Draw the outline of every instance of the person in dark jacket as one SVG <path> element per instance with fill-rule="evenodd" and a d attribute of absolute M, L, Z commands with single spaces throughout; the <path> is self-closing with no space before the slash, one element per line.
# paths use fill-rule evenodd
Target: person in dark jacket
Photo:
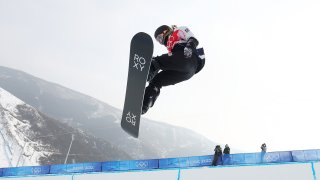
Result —
<path fill-rule="evenodd" d="M 223 149 L 223 154 L 230 154 L 230 146 L 229 148 L 228 144 L 226 144 L 224 150 Z"/>
<path fill-rule="evenodd" d="M 264 162 L 265 161 L 265 157 L 267 150 L 266 142 L 265 144 L 264 142 L 261 146 L 261 162 Z"/>
<path fill-rule="evenodd" d="M 231 164 L 230 151 L 230 146 L 229 148 L 228 144 L 226 144 L 224 149 L 223 152 L 224 156 L 223 154 L 223 165 L 230 165 Z"/>
<path fill-rule="evenodd" d="M 221 149 L 220 145 L 217 145 L 214 150 L 215 151 L 213 160 L 212 164 L 213 166 L 217 166 L 220 159 L 221 159 L 222 153 L 222 147 Z"/>
<path fill-rule="evenodd" d="M 151 64 L 147 81 L 149 82 L 149 85 L 146 87 L 143 102 L 142 110 L 142 114 L 145 114 L 154 104 L 156 100 L 160 93 L 160 89 L 165 86 L 174 85 L 181 82 L 189 79 L 203 68 L 205 62 L 203 48 L 201 52 L 196 49 L 199 43 L 192 33 L 188 28 L 184 26 L 180 27 L 174 26 L 170 27 L 166 25 L 161 25 L 155 32 L 154 37 L 159 43 L 167 48 L 168 53 L 157 57 L 153 57 Z"/>
<path fill-rule="evenodd" d="M 267 149 L 266 143 L 263 143 L 261 146 L 261 152 L 266 153 Z"/>

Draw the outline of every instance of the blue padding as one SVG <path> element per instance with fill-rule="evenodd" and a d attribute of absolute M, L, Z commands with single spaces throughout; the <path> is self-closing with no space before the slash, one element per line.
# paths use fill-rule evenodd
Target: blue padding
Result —
<path fill-rule="evenodd" d="M 251 153 L 237 154 L 233 154 L 226 156 L 225 154 L 223 157 L 223 164 L 226 165 L 230 165 L 249 164 L 270 163 L 287 162 L 292 162 L 293 160 L 291 153 L 291 152 L 287 151 L 289 152 L 282 152 L 258 153 Z"/>
<path fill-rule="evenodd" d="M 95 172 L 100 172 L 101 170 L 101 163 L 97 162 L 93 162 L 95 163 L 89 163 L 71 164 L 55 165 L 51 165 L 50 172 L 52 174 L 57 174 L 74 173 L 78 173 Z"/>
<path fill-rule="evenodd" d="M 129 170 L 135 170 L 152 169 L 159 168 L 158 161 L 159 160 L 134 160 L 130 161 L 116 161 L 106 162 L 102 163 L 102 171 L 112 171 Z"/>
<path fill-rule="evenodd" d="M 244 155 L 245 161 L 242 163 L 247 164 L 258 164 L 262 162 L 263 160 L 264 154 L 262 153 L 245 153 Z"/>
<path fill-rule="evenodd" d="M 301 150 L 297 150 L 299 151 L 292 151 L 292 153 L 293 161 L 298 162 L 304 162 L 305 160 L 304 152 Z"/>
<path fill-rule="evenodd" d="M 319 150 L 299 150 L 297 151 L 292 151 L 292 153 L 293 161 L 297 162 L 314 161 L 320 160 L 319 155 Z"/>
<path fill-rule="evenodd" d="M 188 166 L 189 167 L 195 167 L 204 166 L 208 166 L 212 164 L 213 156 L 211 155 L 207 155 L 209 156 L 196 156 L 184 158 L 182 159 L 186 159 L 186 164 L 182 164 Z M 184 166 L 181 166 L 181 163 L 180 165 L 180 167 L 182 167 Z M 221 158 L 220 161 L 221 163 Z M 181 159 L 180 157 L 179 159 Z M 181 160 L 179 161 L 181 162 Z"/>
<path fill-rule="evenodd" d="M 245 160 L 244 154 L 231 154 L 231 164 L 234 165 L 239 164 L 243 164 L 243 163 Z"/>
<path fill-rule="evenodd" d="M 17 176 L 34 175 L 49 174 L 50 168 L 50 166 L 31 166 L 29 167 L 21 167 L 9 168 L 5 168 L 4 167 L 2 176 Z"/>
<path fill-rule="evenodd" d="M 118 162 L 114 161 L 109 161 L 111 162 L 106 162 L 102 163 L 102 171 L 108 171 L 119 170 L 119 162 L 117 161 Z"/>
<path fill-rule="evenodd" d="M 186 162 L 187 166 L 193 167 L 197 167 L 202 165 L 201 164 L 200 156 L 196 156 L 192 157 L 189 157 L 187 160 L 187 164 Z"/>
<path fill-rule="evenodd" d="M 168 158 L 166 159 L 160 159 L 159 162 L 159 168 L 175 168 L 180 167 L 179 158 Z"/>
<path fill-rule="evenodd" d="M 207 156 L 200 156 L 199 158 L 200 162 L 200 166 L 207 166 L 212 164 L 213 156 L 211 155 Z"/>
<path fill-rule="evenodd" d="M 207 166 L 212 164 L 213 156 L 211 155 L 207 155 L 209 156 L 198 156 L 188 157 L 174 158 L 160 159 L 159 162 L 159 168 L 175 168 L 192 167 Z M 221 163 L 221 159 L 220 161 L 220 165 Z"/>
<path fill-rule="evenodd" d="M 279 152 L 280 158 L 280 162 L 292 162 L 293 161 L 292 152 L 290 151 L 282 151 L 284 152 Z"/>
<path fill-rule="evenodd" d="M 238 154 L 224 155 L 223 158 L 223 164 L 226 165 L 232 165 L 249 164 L 258 164 L 262 162 L 263 162 L 264 153 L 246 153 L 242 154 Z"/>
<path fill-rule="evenodd" d="M 222 164 L 225 165 L 232 165 L 231 156 L 230 154 L 224 154 L 222 157 Z"/>
<path fill-rule="evenodd" d="M 138 170 L 143 169 L 152 169 L 159 168 L 159 161 L 155 159 L 153 160 L 139 160 L 131 161 L 130 164 L 130 169 Z"/>
<path fill-rule="evenodd" d="M 318 157 L 317 151 L 319 150 L 304 150 L 305 160 L 308 161 L 315 161 L 320 160 Z"/>
<path fill-rule="evenodd" d="M 266 153 L 263 158 L 263 162 L 266 163 L 274 163 L 287 162 L 291 162 L 293 161 L 291 152 L 289 151 L 285 152 L 274 152 Z"/>
<path fill-rule="evenodd" d="M 183 158 L 178 158 L 179 160 L 179 167 L 188 167 L 188 157 L 181 157 Z"/>
<path fill-rule="evenodd" d="M 280 153 L 276 152 L 271 152 L 269 153 L 265 153 L 264 157 L 263 158 L 263 162 L 266 163 L 272 163 L 281 162 L 281 160 Z"/>
<path fill-rule="evenodd" d="M 14 176 L 37 175 L 49 174 L 80 173 L 92 172 L 111 171 L 143 170 L 148 169 L 155 169 L 159 168 L 163 169 L 172 168 L 179 168 L 192 167 L 207 166 L 212 165 L 214 155 L 209 155 L 207 156 L 195 156 L 191 157 L 169 158 L 157 160 L 158 159 L 146 160 L 118 161 L 86 163 L 44 166 L 19 167 L 11 168 L 0 168 L 0 176 Z M 265 153 L 255 153 L 233 154 L 226 154 L 221 157 L 218 162 L 218 165 L 235 165 L 248 164 L 271 163 L 295 162 L 320 161 L 320 150 L 300 150 L 298 151 L 271 152 Z"/>

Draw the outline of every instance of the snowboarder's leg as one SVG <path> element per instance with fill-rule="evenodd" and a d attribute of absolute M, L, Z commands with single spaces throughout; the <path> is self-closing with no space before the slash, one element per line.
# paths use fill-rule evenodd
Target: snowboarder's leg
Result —
<path fill-rule="evenodd" d="M 160 73 L 156 75 L 152 81 L 152 85 L 153 84 L 158 87 L 162 88 L 164 86 L 174 85 L 183 81 L 190 79 L 194 74 L 194 72 L 186 73 L 186 72 L 168 71 L 161 71 Z"/>
<path fill-rule="evenodd" d="M 154 58 L 152 58 L 150 67 L 148 75 L 147 82 L 150 82 L 155 76 L 156 75 L 157 75 L 160 70 L 160 65 L 156 59 Z"/>
<path fill-rule="evenodd" d="M 195 55 L 194 55 L 190 58 L 185 58 L 183 51 L 181 52 L 177 52 L 171 56 L 168 56 L 168 54 L 164 54 L 160 56 L 154 58 L 154 61 L 157 62 L 157 63 L 159 67 L 162 71 L 171 71 L 188 72 L 196 71 L 196 70 L 198 66 L 198 57 Z"/>
<path fill-rule="evenodd" d="M 142 110 L 142 114 L 145 114 L 148 110 L 151 106 L 152 107 L 160 93 L 160 88 L 156 86 L 151 83 L 145 90 L 144 98 L 143 103 Z"/>
<path fill-rule="evenodd" d="M 160 93 L 160 89 L 164 86 L 174 85 L 175 84 L 189 79 L 193 76 L 195 72 L 185 73 L 186 72 L 168 71 L 162 71 L 156 75 L 149 84 L 149 85 L 145 90 L 144 99 L 143 101 L 142 114 L 145 114 L 148 110 L 149 108 L 153 106 L 156 100 Z"/>
<path fill-rule="evenodd" d="M 178 52 L 170 57 L 166 54 L 154 58 L 154 62 L 152 64 L 150 68 L 149 74 L 153 72 L 156 72 L 155 76 L 150 79 L 149 86 L 145 90 L 142 110 L 142 114 L 145 114 L 149 108 L 153 106 L 156 100 L 160 93 L 160 89 L 164 86 L 174 85 L 175 84 L 189 79 L 195 74 L 197 67 L 197 60 L 195 55 L 190 58 L 185 58 L 183 52 Z M 163 70 L 161 71 L 158 73 L 159 70 Z"/>

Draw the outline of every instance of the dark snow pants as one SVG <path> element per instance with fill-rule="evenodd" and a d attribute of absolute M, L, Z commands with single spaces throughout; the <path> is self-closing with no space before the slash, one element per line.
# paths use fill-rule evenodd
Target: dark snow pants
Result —
<path fill-rule="evenodd" d="M 168 54 L 164 54 L 155 58 L 155 60 L 158 63 L 159 67 L 162 71 L 159 72 L 151 81 L 149 85 L 150 86 L 155 86 L 159 88 L 159 89 L 165 86 L 173 85 L 180 82 L 190 79 L 196 72 L 198 65 L 198 56 L 194 53 L 191 58 L 185 58 L 184 53 L 183 51 L 179 51 L 168 57 Z"/>

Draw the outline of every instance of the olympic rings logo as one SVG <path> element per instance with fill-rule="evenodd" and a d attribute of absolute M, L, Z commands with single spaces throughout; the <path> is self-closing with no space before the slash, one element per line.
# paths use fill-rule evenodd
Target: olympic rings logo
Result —
<path fill-rule="evenodd" d="M 136 163 L 136 167 L 143 169 L 148 167 L 148 162 L 146 161 L 139 161 L 137 162 Z"/>

